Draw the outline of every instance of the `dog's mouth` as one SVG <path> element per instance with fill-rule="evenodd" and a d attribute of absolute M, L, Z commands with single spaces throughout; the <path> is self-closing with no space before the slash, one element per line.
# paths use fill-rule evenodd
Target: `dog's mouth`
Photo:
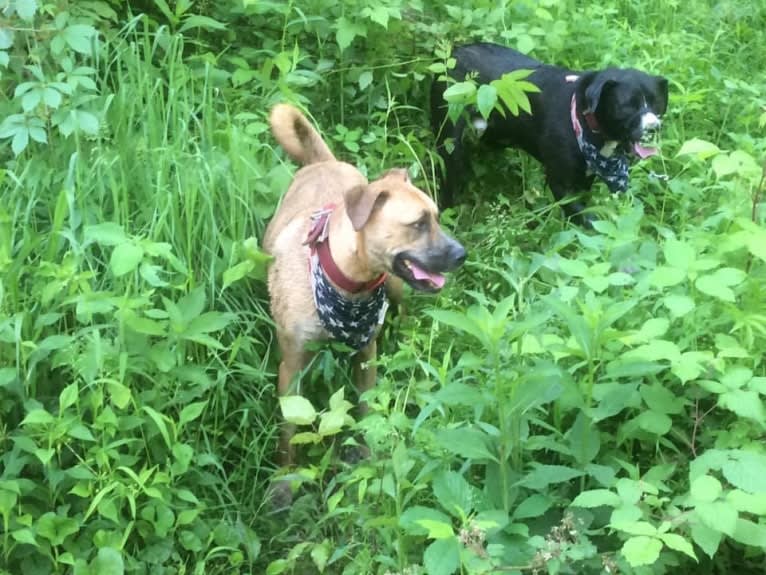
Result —
<path fill-rule="evenodd" d="M 653 136 L 643 137 L 641 140 L 632 142 L 630 151 L 642 160 L 657 154 L 658 150 L 655 144 Z"/>
<path fill-rule="evenodd" d="M 394 273 L 409 284 L 412 288 L 420 291 L 431 292 L 438 292 L 444 285 L 446 280 L 444 275 L 437 272 L 426 269 L 426 265 L 417 260 L 410 254 L 404 253 L 399 253 L 394 259 L 392 268 Z"/>

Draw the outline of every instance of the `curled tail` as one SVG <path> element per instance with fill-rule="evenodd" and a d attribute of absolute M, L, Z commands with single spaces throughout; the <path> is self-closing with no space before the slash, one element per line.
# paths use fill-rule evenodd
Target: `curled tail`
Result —
<path fill-rule="evenodd" d="M 334 156 L 320 135 L 303 114 L 296 108 L 288 104 L 278 104 L 271 111 L 269 120 L 274 137 L 292 159 L 302 165 L 306 165 L 318 162 L 334 160 Z"/>

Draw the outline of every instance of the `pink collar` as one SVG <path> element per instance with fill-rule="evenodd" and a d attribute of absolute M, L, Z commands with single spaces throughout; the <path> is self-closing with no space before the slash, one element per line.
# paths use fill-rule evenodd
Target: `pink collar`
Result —
<path fill-rule="evenodd" d="M 372 292 L 386 280 L 387 276 L 385 272 L 379 276 L 367 282 L 359 282 L 351 279 L 342 272 L 332 257 L 329 242 L 329 217 L 335 208 L 335 204 L 329 204 L 312 214 L 312 226 L 303 245 L 310 245 L 312 255 L 317 254 L 321 268 L 328 278 L 340 288 L 350 293 L 355 294 L 362 292 Z"/>

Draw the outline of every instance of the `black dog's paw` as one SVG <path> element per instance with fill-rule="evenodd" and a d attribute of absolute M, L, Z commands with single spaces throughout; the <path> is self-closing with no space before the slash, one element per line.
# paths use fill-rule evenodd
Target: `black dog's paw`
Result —
<path fill-rule="evenodd" d="M 285 479 L 273 479 L 267 493 L 267 500 L 272 513 L 279 513 L 286 510 L 291 506 L 293 498 L 292 489 L 289 481 Z"/>
<path fill-rule="evenodd" d="M 341 460 L 350 465 L 355 465 L 369 458 L 371 453 L 369 448 L 362 442 L 352 440 L 344 445 L 343 446 L 341 452 Z"/>

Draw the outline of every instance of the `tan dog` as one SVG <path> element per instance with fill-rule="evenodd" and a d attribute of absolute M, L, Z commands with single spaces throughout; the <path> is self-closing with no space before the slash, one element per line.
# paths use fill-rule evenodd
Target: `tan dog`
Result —
<path fill-rule="evenodd" d="M 358 350 L 353 357 L 355 382 L 361 394 L 375 384 L 376 368 L 367 363 L 376 357 L 375 337 L 385 312 L 385 295 L 382 283 L 390 273 L 419 290 L 438 291 L 445 282 L 441 273 L 455 269 L 465 260 L 466 252 L 460 244 L 443 233 L 439 225 L 436 205 L 426 194 L 411 184 L 405 170 L 392 170 L 371 183 L 353 166 L 336 160 L 322 138 L 302 114 L 291 105 L 279 104 L 271 111 L 270 120 L 273 135 L 290 157 L 304 166 L 298 170 L 265 234 L 264 247 L 274 258 L 268 273 L 268 287 L 282 358 L 279 371 L 279 395 L 286 395 L 295 375 L 307 365 L 311 357 L 306 343 L 337 338 Z M 288 465 L 292 460 L 291 438 L 294 430 L 285 424 L 280 440 L 281 462 Z"/>

